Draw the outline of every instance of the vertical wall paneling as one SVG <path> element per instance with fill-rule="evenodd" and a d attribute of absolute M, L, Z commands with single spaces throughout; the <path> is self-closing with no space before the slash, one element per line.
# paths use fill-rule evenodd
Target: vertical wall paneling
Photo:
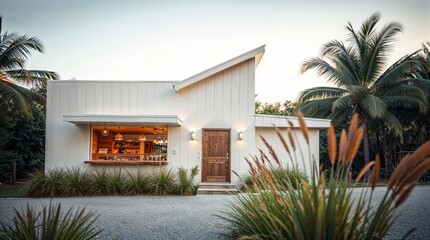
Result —
<path fill-rule="evenodd" d="M 214 75 L 214 89 L 213 87 L 214 95 L 214 118 L 213 116 L 214 121 L 213 125 L 215 126 L 222 127 L 223 103 L 224 92 L 223 85 L 224 81 L 223 80 L 224 75 L 223 74 L 224 71 Z"/>
<path fill-rule="evenodd" d="M 129 84 L 129 91 L 130 97 L 129 95 L 130 101 L 130 110 L 129 114 L 133 115 L 137 115 L 138 113 L 138 84 L 133 82 Z"/>
<path fill-rule="evenodd" d="M 146 114 L 149 115 L 154 115 L 155 113 L 155 107 L 156 107 L 154 103 L 155 95 L 155 83 L 149 83 L 147 84 L 146 99 L 146 106 L 147 110 Z"/>
<path fill-rule="evenodd" d="M 77 87 L 78 89 L 78 84 L 74 82 L 72 82 L 68 84 L 68 105 L 69 111 L 67 111 L 71 114 L 77 114 L 78 112 L 78 92 Z"/>
<path fill-rule="evenodd" d="M 87 96 L 87 84 L 79 82 L 78 85 L 78 106 L 77 106 L 79 115 L 80 114 L 84 114 L 88 112 L 87 109 L 87 100 L 86 102 Z M 60 84 L 51 84 L 54 86 L 60 86 Z M 53 89 L 52 93 L 54 93 L 56 91 Z M 55 104 L 54 102 L 53 104 Z"/>
<path fill-rule="evenodd" d="M 112 84 L 112 114 L 120 114 L 121 112 L 121 103 L 120 98 L 121 90 L 120 92 L 121 86 L 121 84 L 117 82 L 113 82 L 115 83 L 110 83 L 108 84 Z"/>
<path fill-rule="evenodd" d="M 223 73 L 223 95 L 222 104 L 223 108 L 222 117 L 222 127 L 227 128 L 227 127 L 231 127 L 231 115 L 232 99 L 231 78 L 232 72 L 231 68 L 226 70 Z"/>
<path fill-rule="evenodd" d="M 120 84 L 120 90 L 119 88 L 120 94 L 119 93 L 120 109 L 120 114 L 125 115 L 129 115 L 130 113 L 130 103 L 129 86 L 130 82 L 125 82 Z"/>
<path fill-rule="evenodd" d="M 147 84 L 140 82 L 138 83 L 137 84 L 137 99 L 138 113 L 142 115 L 146 115 L 146 101 L 147 103 L 146 94 L 147 94 L 146 89 Z"/>
<path fill-rule="evenodd" d="M 103 114 L 112 114 L 113 101 L 113 97 L 112 84 L 110 83 L 103 83 Z"/>
<path fill-rule="evenodd" d="M 197 94 L 198 100 L 197 107 L 198 117 L 197 122 L 198 122 L 197 126 L 199 130 L 200 129 L 204 127 L 206 120 L 206 85 L 207 87 L 206 81 L 201 81 L 197 83 Z"/>
<path fill-rule="evenodd" d="M 197 110 L 198 108 L 198 86 L 195 84 L 191 86 L 188 92 L 188 103 L 187 105 L 189 109 L 189 114 L 187 120 L 188 125 L 190 129 L 198 129 L 198 114 Z M 197 160 L 197 151 L 199 151 L 197 148 L 196 144 L 189 144 L 187 163 L 188 166 L 194 166 L 198 164 Z"/>
<path fill-rule="evenodd" d="M 90 114 L 94 114 L 95 106 L 95 91 L 94 93 L 95 87 L 93 82 L 88 82 L 90 83 L 86 84 L 86 94 L 87 92 L 86 99 L 87 111 L 86 113 Z"/>
<path fill-rule="evenodd" d="M 206 117 L 207 121 L 206 122 L 205 127 L 216 127 L 214 124 L 214 115 L 215 107 L 214 88 L 214 77 L 212 76 L 206 80 L 207 87 L 206 88 Z"/>
<path fill-rule="evenodd" d="M 103 114 L 104 112 L 103 113 L 104 97 L 103 99 L 104 92 L 103 83 L 94 83 L 94 98 L 95 98 L 94 102 L 95 102 L 93 114 Z"/>

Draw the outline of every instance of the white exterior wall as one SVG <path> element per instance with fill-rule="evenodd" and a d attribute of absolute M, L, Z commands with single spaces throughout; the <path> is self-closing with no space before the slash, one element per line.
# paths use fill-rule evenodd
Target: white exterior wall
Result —
<path fill-rule="evenodd" d="M 247 166 L 243 158 L 254 152 L 255 146 L 254 107 L 255 85 L 255 59 L 252 58 L 189 86 L 176 93 L 172 86 L 173 82 L 143 82 L 111 81 L 49 81 L 48 86 L 47 113 L 46 118 L 46 169 L 69 166 L 117 168 L 119 166 L 94 166 L 83 162 L 90 158 L 91 134 L 90 125 L 76 125 L 62 120 L 63 115 L 86 114 L 129 115 L 177 115 L 182 121 L 182 126 L 168 126 L 168 167 L 181 167 L 190 168 L 197 165 L 201 168 L 202 136 L 202 128 L 231 128 L 231 169 L 239 173 L 247 172 Z M 238 131 L 244 131 L 244 141 L 238 141 Z M 196 140 L 191 142 L 190 137 L 191 130 L 196 132 Z M 129 168 L 147 168 L 150 166 L 130 166 Z M 238 178 L 232 173 L 232 182 L 236 182 Z M 173 155 L 173 149 L 178 153 Z"/>
<path fill-rule="evenodd" d="M 295 154 L 292 153 L 293 158 L 295 155 L 300 168 L 301 168 L 307 172 L 308 176 L 311 176 L 312 161 L 315 161 L 317 167 L 319 168 L 319 129 L 313 128 L 309 128 L 309 145 L 307 144 L 305 139 L 302 133 L 299 128 L 293 128 L 292 131 L 294 137 L 295 135 L 296 150 Z M 260 137 L 263 136 L 266 140 L 273 148 L 276 154 L 283 164 L 291 166 L 291 161 L 278 136 L 274 128 L 270 127 L 256 127 L 256 146 L 255 153 L 259 153 L 259 149 L 263 150 L 268 157 L 272 159 L 266 147 Z M 291 151 L 292 148 L 290 144 L 286 128 L 280 128 L 281 133 L 288 145 Z M 300 146 L 301 150 L 297 147 Z"/>

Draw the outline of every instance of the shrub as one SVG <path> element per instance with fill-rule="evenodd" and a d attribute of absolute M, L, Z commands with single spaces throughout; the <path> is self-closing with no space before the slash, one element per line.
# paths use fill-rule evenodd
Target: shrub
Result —
<path fill-rule="evenodd" d="M 116 170 L 109 174 L 107 174 L 108 178 L 108 191 L 110 195 L 118 195 L 123 193 L 124 189 L 126 189 L 125 184 L 125 179 L 122 173 L 122 169 L 118 169 L 120 170 Z"/>
<path fill-rule="evenodd" d="M 361 142 L 363 134 L 363 128 L 358 126 L 358 116 L 354 115 L 348 133 L 343 129 L 338 147 L 333 126 L 330 127 L 328 137 L 328 153 L 332 169 L 326 182 L 324 173 L 319 173 L 318 167 L 314 165 L 309 182 L 303 180 L 296 190 L 291 183 L 291 179 L 287 179 L 285 184 L 280 184 L 275 173 L 265 166 L 279 164 L 279 160 L 268 144 L 271 160 L 264 156 L 260 158 L 254 157 L 254 162 L 249 162 L 251 174 L 259 175 L 252 189 L 245 185 L 245 191 L 257 190 L 257 193 L 238 195 L 237 200 L 231 203 L 230 210 L 220 217 L 226 220 L 227 237 L 235 238 L 272 239 L 383 239 L 393 224 L 395 212 L 398 206 L 402 204 L 411 192 L 417 181 L 430 167 L 430 158 L 421 161 L 430 151 L 430 141 L 419 148 L 412 154 L 405 156 L 394 171 L 388 182 L 388 187 L 382 199 L 378 201 L 377 205 L 373 204 L 373 192 L 379 179 L 380 171 L 380 162 L 378 156 L 361 170 L 355 180 L 351 179 L 351 166 Z M 354 186 L 363 178 L 369 184 L 370 188 L 361 188 L 361 194 L 356 198 L 351 197 L 353 189 L 349 186 Z M 299 115 L 299 122 L 303 135 L 307 140 L 307 128 L 301 115 Z M 286 142 L 275 127 L 281 142 Z M 291 137 L 290 142 L 295 140 Z"/>
<path fill-rule="evenodd" d="M 81 168 L 77 167 L 66 167 L 64 174 L 63 180 L 64 180 L 63 186 L 63 190 L 62 195 L 65 196 L 81 196 L 87 194 L 90 184 L 90 179 L 86 170 L 82 170 Z"/>
<path fill-rule="evenodd" d="M 272 167 L 267 167 L 266 171 L 269 171 L 273 176 L 278 184 L 283 185 L 281 186 L 288 187 L 286 186 L 289 182 L 293 188 L 297 189 L 301 184 L 302 180 L 307 180 L 307 176 L 305 172 L 302 170 L 295 167 Z M 254 184 L 258 184 L 260 181 L 257 179 L 262 177 L 260 175 L 251 173 L 251 175 L 246 178 L 244 182 L 244 183 L 248 188 L 248 190 L 255 190 L 253 187 Z"/>
<path fill-rule="evenodd" d="M 198 166 L 195 166 L 189 171 L 182 167 L 178 169 L 178 183 L 177 192 L 181 195 L 191 195 L 196 194 L 196 188 L 193 184 L 193 181 L 196 175 L 198 174 L 199 170 Z"/>
<path fill-rule="evenodd" d="M 148 179 L 149 178 L 144 175 L 142 171 L 138 170 L 135 172 L 127 171 L 128 178 L 127 179 L 125 184 L 126 186 L 126 194 L 128 195 L 143 194 L 147 192 Z"/>
<path fill-rule="evenodd" d="M 89 194 L 92 195 L 108 195 L 110 192 L 110 188 L 109 183 L 110 185 L 110 179 L 109 174 L 106 169 L 102 168 L 104 169 L 99 169 L 91 171 L 90 181 Z"/>
<path fill-rule="evenodd" d="M 182 168 L 177 171 L 162 168 L 155 170 L 147 176 L 140 170 L 134 171 L 126 171 L 126 173 L 121 169 L 109 172 L 105 169 L 90 170 L 81 169 L 77 167 L 68 167 L 64 170 L 55 169 L 47 171 L 46 174 L 41 170 L 34 173 L 24 188 L 25 196 L 32 197 L 47 197 L 96 195 L 94 196 L 107 195 L 126 195 L 145 194 L 160 195 L 177 194 L 186 195 L 195 194 L 197 188 L 193 185 L 193 181 L 199 170 L 197 166 L 188 171 Z"/>
<path fill-rule="evenodd" d="M 24 190 L 27 196 L 38 197 L 50 197 L 59 196 L 63 193 L 64 173 L 62 170 L 56 169 L 51 169 L 45 174 L 43 170 L 39 170 L 34 173 L 30 175 L 30 180 L 26 184 Z"/>
<path fill-rule="evenodd" d="M 18 239 L 37 240 L 35 239 L 68 240 L 80 240 L 96 238 L 103 230 L 95 228 L 94 224 L 98 217 L 94 213 L 85 211 L 85 209 L 75 211 L 71 208 L 64 213 L 61 209 L 61 204 L 53 205 L 50 203 L 48 207 L 44 206 L 40 212 L 36 212 L 35 208 L 28 205 L 26 209 L 21 211 L 15 210 L 16 215 L 11 223 L 1 223 L 0 236 L 0 240 Z"/>
<path fill-rule="evenodd" d="M 174 193 L 175 185 L 175 178 L 173 169 L 167 170 L 164 168 L 160 168 L 159 170 L 155 170 L 155 171 L 151 173 L 148 179 L 148 192 L 153 195 L 167 195 L 172 194 Z"/>

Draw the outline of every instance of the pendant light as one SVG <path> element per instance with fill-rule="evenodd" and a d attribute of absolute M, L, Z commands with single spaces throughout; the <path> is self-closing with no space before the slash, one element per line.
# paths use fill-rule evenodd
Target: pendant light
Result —
<path fill-rule="evenodd" d="M 122 141 L 123 140 L 123 136 L 121 135 L 119 131 L 118 132 L 118 133 L 115 137 L 115 141 Z M 120 127 L 118 127 L 119 129 L 120 131 Z"/>
<path fill-rule="evenodd" d="M 106 127 L 105 125 L 104 130 L 103 128 L 101 132 L 102 136 L 108 136 L 109 135 L 109 131 Z"/>
<path fill-rule="evenodd" d="M 139 134 L 138 141 L 146 141 L 146 137 L 147 136 L 143 135 L 143 127 L 141 127 L 142 129 L 142 133 L 140 136 Z"/>

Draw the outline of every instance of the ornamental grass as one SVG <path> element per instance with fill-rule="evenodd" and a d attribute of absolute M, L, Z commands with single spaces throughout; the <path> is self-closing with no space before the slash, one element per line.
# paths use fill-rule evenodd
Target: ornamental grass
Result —
<path fill-rule="evenodd" d="M 103 230 L 95 227 L 95 223 L 98 217 L 92 212 L 87 212 L 84 208 L 80 210 L 78 208 L 75 212 L 71 207 L 67 211 L 63 211 L 60 204 L 52 204 L 52 201 L 48 207 L 44 206 L 41 211 L 37 211 L 34 207 L 27 205 L 26 209 L 19 210 L 15 209 L 15 218 L 10 222 L 0 222 L 0 240 L 20 239 L 35 240 L 44 240 L 48 239 L 53 240 L 79 240 L 96 239 Z"/>
<path fill-rule="evenodd" d="M 245 185 L 243 194 L 238 195 L 237 200 L 231 203 L 229 211 L 218 216 L 225 220 L 226 238 L 245 239 L 328 239 L 383 239 L 395 220 L 394 215 L 397 209 L 407 198 L 412 191 L 417 181 L 430 167 L 430 158 L 426 158 L 430 152 L 430 142 L 425 143 L 413 153 L 404 157 L 391 176 L 382 199 L 377 201 L 373 198 L 373 193 L 380 176 L 380 164 L 379 157 L 367 164 L 358 175 L 356 179 L 351 179 L 351 167 L 362 140 L 364 129 L 358 125 L 358 116 L 354 115 L 348 131 L 342 131 L 339 141 L 335 137 L 333 125 L 328 132 L 329 157 L 331 164 L 331 170 L 328 177 L 314 164 L 309 178 L 300 180 L 300 184 L 295 185 L 293 180 L 288 176 L 284 178 L 282 184 L 271 169 L 281 165 L 281 161 L 277 156 L 270 144 L 265 141 L 270 157 L 266 156 L 263 152 L 260 157 L 253 157 L 251 161 L 247 160 L 250 167 L 249 172 L 251 176 L 259 176 L 249 185 Z M 281 141 L 289 156 L 294 155 L 293 151 L 297 147 L 297 137 L 288 132 L 288 139 L 284 139 L 279 129 L 275 128 Z M 308 145 L 308 131 L 302 116 L 298 115 L 301 130 Z M 357 189 L 359 197 L 352 197 L 353 189 L 359 183 L 367 183 L 369 187 Z M 292 169 L 298 168 L 298 157 L 292 157 L 290 165 Z M 405 236 L 412 233 L 410 230 Z"/>
<path fill-rule="evenodd" d="M 137 195 L 141 194 L 160 195 L 190 195 L 195 194 L 197 188 L 193 184 L 195 177 L 199 171 L 198 167 L 192 168 L 190 172 L 182 168 L 176 169 L 156 168 L 146 172 L 140 170 L 130 171 L 125 171 L 121 169 L 110 171 L 104 169 L 89 170 L 76 167 L 68 167 L 64 169 L 51 169 L 46 172 L 38 171 L 31 175 L 30 179 L 24 188 L 25 196 L 30 197 L 58 197 L 81 196 L 127 195 Z"/>

